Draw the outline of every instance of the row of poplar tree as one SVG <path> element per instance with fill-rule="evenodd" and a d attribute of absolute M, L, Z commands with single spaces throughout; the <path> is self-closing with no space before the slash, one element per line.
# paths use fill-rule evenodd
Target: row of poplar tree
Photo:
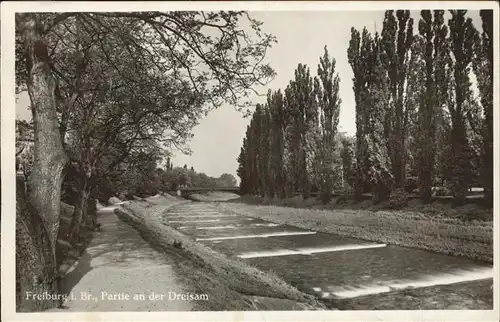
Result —
<path fill-rule="evenodd" d="M 416 28 L 408 10 L 387 10 L 385 14 L 381 33 L 370 34 L 365 27 L 361 32 L 352 27 L 347 55 L 354 74 L 352 81 L 356 107 L 356 134 L 352 141 L 337 132 L 341 102 L 339 95 L 339 77 L 335 70 L 335 59 L 330 57 L 326 48 L 317 68 L 317 75 L 313 77 L 308 66 L 299 63 L 294 77 L 284 91 L 268 92 L 266 103 L 257 105 L 243 142 L 238 160 L 241 193 L 284 198 L 299 192 L 307 199 L 315 188 L 320 192 L 324 201 L 330 200 L 333 188 L 341 181 L 351 187 L 357 197 L 371 191 L 375 202 L 387 200 L 392 193 L 403 192 L 413 175 L 422 201 L 431 202 L 433 185 L 446 185 L 458 204 L 463 204 L 468 190 L 477 176 L 480 185 L 484 187 L 486 201 L 492 202 L 493 181 L 493 10 L 481 10 L 482 33 L 476 29 L 466 10 L 450 10 L 447 24 L 444 10 L 422 10 Z M 471 82 L 472 74 L 477 79 L 478 99 L 474 95 Z"/>

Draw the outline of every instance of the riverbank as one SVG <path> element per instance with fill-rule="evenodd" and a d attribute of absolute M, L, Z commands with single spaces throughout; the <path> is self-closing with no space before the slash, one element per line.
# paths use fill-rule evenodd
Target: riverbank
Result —
<path fill-rule="evenodd" d="M 316 200 L 302 201 L 302 208 L 297 197 L 287 201 L 291 204 L 295 202 L 293 206 L 285 206 L 287 200 L 271 200 L 246 196 L 228 201 L 215 203 L 221 210 L 258 218 L 281 224 L 286 224 L 306 229 L 322 232 L 332 233 L 337 235 L 432 251 L 457 256 L 461 256 L 490 263 L 493 263 L 493 221 L 483 216 L 473 220 L 470 216 L 454 216 L 448 212 L 427 212 L 408 209 L 402 210 L 377 210 L 373 208 L 357 209 L 348 209 L 341 207 L 334 209 L 328 209 L 328 205 L 323 207 L 319 206 Z"/>
<path fill-rule="evenodd" d="M 191 289 L 193 293 L 209 295 L 210 301 L 195 302 L 195 310 L 217 311 L 222 310 L 305 310 L 326 309 L 313 296 L 302 293 L 276 276 L 258 270 L 236 259 L 231 259 L 195 241 L 191 238 L 168 226 L 162 224 L 160 215 L 170 207 L 180 203 L 189 202 L 180 198 L 169 196 L 158 196 L 153 198 L 148 198 L 145 202 L 135 201 L 123 206 L 124 211 L 117 208 L 116 212 L 120 218 L 138 230 L 143 238 L 158 249 L 176 258 L 176 270 L 185 284 Z"/>

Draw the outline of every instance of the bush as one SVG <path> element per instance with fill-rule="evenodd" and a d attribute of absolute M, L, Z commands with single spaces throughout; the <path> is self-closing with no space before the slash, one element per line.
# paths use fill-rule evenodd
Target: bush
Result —
<path fill-rule="evenodd" d="M 450 196 L 451 194 L 451 190 L 445 187 L 432 187 L 433 195 L 438 196 Z"/>
<path fill-rule="evenodd" d="M 414 190 L 418 188 L 418 177 L 408 177 L 407 179 L 406 177 L 405 190 L 406 192 L 411 194 Z"/>
<path fill-rule="evenodd" d="M 317 199 L 321 200 L 322 203 L 325 204 L 331 201 L 332 197 L 332 193 L 329 191 L 322 191 L 319 195 L 318 197 L 320 197 Z"/>
<path fill-rule="evenodd" d="M 341 204 L 345 204 L 349 202 L 351 198 L 351 195 L 349 194 L 340 194 L 336 199 L 336 204 L 341 205 Z"/>
<path fill-rule="evenodd" d="M 389 208 L 392 209 L 400 209 L 407 206 L 408 204 L 408 194 L 405 189 L 399 188 L 392 191 L 391 191 L 389 199 Z"/>

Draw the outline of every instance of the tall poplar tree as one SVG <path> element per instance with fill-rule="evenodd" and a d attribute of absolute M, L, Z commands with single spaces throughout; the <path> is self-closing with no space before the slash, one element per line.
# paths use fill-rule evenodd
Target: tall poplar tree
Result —
<path fill-rule="evenodd" d="M 493 10 L 481 10 L 480 14 L 482 21 L 482 27 L 483 31 L 480 38 L 478 37 L 475 46 L 475 54 L 473 62 L 473 68 L 477 79 L 480 96 L 480 101 L 483 109 L 484 119 L 482 126 L 483 147 L 482 156 L 482 182 L 484 189 L 485 200 L 492 205 L 493 199 L 493 66 Z"/>
<path fill-rule="evenodd" d="M 294 192 L 299 189 L 300 176 L 299 172 L 300 146 L 300 136 L 301 120 L 299 110 L 295 100 L 292 88 L 293 81 L 291 81 L 284 91 L 284 105 L 285 117 L 287 120 L 287 125 L 285 129 L 285 162 L 284 162 L 287 174 L 289 178 L 286 185 L 286 196 L 289 197 L 293 196 Z"/>
<path fill-rule="evenodd" d="M 267 101 L 269 108 L 271 124 L 270 135 L 271 150 L 270 163 L 271 178 L 274 184 L 274 192 L 281 198 L 285 198 L 286 173 L 285 168 L 284 157 L 285 147 L 284 136 L 286 125 L 285 120 L 286 122 L 284 107 L 283 96 L 280 90 L 273 93 L 270 91 L 268 92 Z"/>
<path fill-rule="evenodd" d="M 387 72 L 383 64 L 383 43 L 377 32 L 374 38 L 368 35 L 367 40 L 369 50 L 366 63 L 368 78 L 366 92 L 366 97 L 364 111 L 366 119 L 366 125 L 367 133 L 364 138 L 367 151 L 368 181 L 370 185 L 374 203 L 382 202 L 387 199 L 394 183 L 394 175 L 391 171 L 391 167 L 387 139 L 385 135 L 385 126 L 387 118 L 387 113 L 390 111 L 389 90 L 390 83 L 387 82 Z"/>
<path fill-rule="evenodd" d="M 320 59 L 318 66 L 318 78 L 316 96 L 321 114 L 321 140 L 318 148 L 321 152 L 320 168 L 321 184 L 321 193 L 323 201 L 327 202 L 331 200 L 334 177 L 334 162 L 335 140 L 339 118 L 341 100 L 339 94 L 339 87 L 340 79 L 338 75 L 335 71 L 336 62 L 334 58 L 329 56 L 328 51 L 325 45 L 324 54 Z"/>
<path fill-rule="evenodd" d="M 425 89 L 420 102 L 418 117 L 419 138 L 418 143 L 419 149 L 417 166 L 419 170 L 419 192 L 422 201 L 426 203 L 431 202 L 432 190 L 432 181 L 434 174 L 436 147 L 436 137 L 437 117 L 438 111 L 445 103 L 447 88 L 447 81 L 445 77 L 445 72 L 446 56 L 448 51 L 447 46 L 446 37 L 448 33 L 448 29 L 444 22 L 444 10 L 434 10 L 433 13 L 429 10 L 422 10 L 418 28 L 425 47 L 422 53 L 425 64 Z"/>
<path fill-rule="evenodd" d="M 247 143 L 247 139 L 248 138 L 244 137 L 241 149 L 240 148 L 240 153 L 237 159 L 238 165 L 237 174 L 240 178 L 240 186 L 239 186 L 241 195 L 242 194 L 247 194 L 249 191 L 250 175 L 248 166 L 247 161 L 247 150 L 248 148 Z"/>
<path fill-rule="evenodd" d="M 388 10 L 385 14 L 382 33 L 382 43 L 383 50 L 382 61 L 388 73 L 390 94 L 390 112 L 387 116 L 385 132 L 387 136 L 388 148 L 391 159 L 392 167 L 392 172 L 395 178 L 395 185 L 398 187 L 404 187 L 405 182 L 406 156 L 406 144 L 408 124 L 408 112 L 405 108 L 406 92 L 406 84 L 408 75 L 409 63 L 409 53 L 413 39 L 413 20 L 410 16 L 410 10 L 397 10 L 395 16 L 393 10 Z"/>
<path fill-rule="evenodd" d="M 467 10 L 450 10 L 451 17 L 448 22 L 450 30 L 451 52 L 454 62 L 450 67 L 453 71 L 454 86 L 453 91 L 455 103 L 449 106 L 452 126 L 451 133 L 451 158 L 448 164 L 451 168 L 451 178 L 453 196 L 456 204 L 464 204 L 467 191 L 470 184 L 471 175 L 470 170 L 471 165 L 470 163 L 471 153 L 467 136 L 465 115 L 466 111 L 465 104 L 467 98 L 470 94 L 470 84 L 469 74 L 474 53 L 473 49 L 477 36 L 477 32 L 473 25 L 471 18 L 466 18 L 466 14 Z"/>
<path fill-rule="evenodd" d="M 270 171 L 270 164 L 269 160 L 270 154 L 270 126 L 269 109 L 267 105 L 262 105 L 259 116 L 260 129 L 259 144 L 259 158 L 258 156 L 259 171 L 260 175 L 259 176 L 260 190 L 261 196 L 274 197 L 274 189 L 272 186 Z"/>
<path fill-rule="evenodd" d="M 264 196 L 263 186 L 262 184 L 261 177 L 263 176 L 261 163 L 261 151 L 260 147 L 261 129 L 262 105 L 257 104 L 251 123 L 251 153 L 252 171 L 254 178 L 254 188 L 253 193 L 257 195 Z"/>
<path fill-rule="evenodd" d="M 420 106 L 425 93 L 425 62 L 424 58 L 425 42 L 423 38 L 419 35 L 415 35 L 412 43 L 411 54 L 408 77 L 406 107 L 408 111 L 408 131 L 406 155 L 406 179 L 405 190 L 410 193 L 418 187 L 419 165 L 419 161 L 421 142 L 421 138 L 418 119 L 420 110 Z"/>
<path fill-rule="evenodd" d="M 313 157 L 315 140 L 314 133 L 315 125 L 318 121 L 318 112 L 315 100 L 313 79 L 310 74 L 310 68 L 300 63 L 295 71 L 295 77 L 291 84 L 292 98 L 294 102 L 295 114 L 294 112 L 297 137 L 299 141 L 296 158 L 297 162 L 298 180 L 299 188 L 302 192 L 303 197 L 306 199 L 310 196 L 311 181 L 309 176 L 311 172 L 307 162 Z"/>
<path fill-rule="evenodd" d="M 373 38 L 364 27 L 361 37 L 358 31 L 352 28 L 350 45 L 348 51 L 348 58 L 354 73 L 353 85 L 356 105 L 356 176 L 355 193 L 358 198 L 369 189 L 373 193 L 374 201 L 378 202 L 387 198 L 393 183 L 393 176 L 390 170 L 386 126 L 390 111 L 389 106 L 389 85 L 387 81 L 388 76 L 383 59 L 382 41 L 377 33 Z"/>
<path fill-rule="evenodd" d="M 342 164 L 344 187 L 346 183 L 350 189 L 355 186 L 355 170 L 356 164 L 355 166 L 356 159 L 355 161 L 354 141 L 350 138 L 345 138 L 341 141 L 342 143 L 342 148 L 340 156 L 341 156 Z"/>
<path fill-rule="evenodd" d="M 365 191 L 365 174 L 367 171 L 365 159 L 366 149 L 363 138 L 367 130 L 365 128 L 366 124 L 364 110 L 364 91 L 366 87 L 367 78 L 365 71 L 365 57 L 368 51 L 367 44 L 368 31 L 364 28 L 361 36 L 360 32 L 354 28 L 351 28 L 351 37 L 347 53 L 349 63 L 352 68 L 354 76 L 352 80 L 355 101 L 356 123 L 356 141 L 355 143 L 356 149 L 355 157 L 356 161 L 354 187 L 356 197 L 358 200 Z"/>

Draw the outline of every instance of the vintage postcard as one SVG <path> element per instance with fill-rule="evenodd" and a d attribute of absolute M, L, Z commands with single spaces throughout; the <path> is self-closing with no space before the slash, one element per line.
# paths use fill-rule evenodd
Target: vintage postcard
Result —
<path fill-rule="evenodd" d="M 1 223 L 2 321 L 78 320 L 303 321 L 435 320 L 444 321 L 499 321 L 498 269 L 499 121 L 498 37 L 499 9 L 497 2 L 228 1 L 158 2 L 2 2 Z"/>

